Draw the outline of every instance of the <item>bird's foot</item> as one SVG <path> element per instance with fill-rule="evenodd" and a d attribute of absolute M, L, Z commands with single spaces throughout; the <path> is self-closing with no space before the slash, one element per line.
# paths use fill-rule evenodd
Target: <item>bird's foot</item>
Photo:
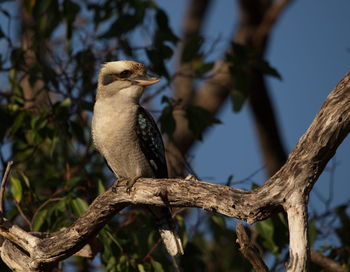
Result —
<path fill-rule="evenodd" d="M 161 188 L 158 194 L 158 195 L 162 200 L 167 207 L 169 207 L 170 211 L 172 210 L 170 206 L 170 202 L 168 197 L 168 193 L 166 189 L 167 188 Z"/>
<path fill-rule="evenodd" d="M 185 179 L 185 180 L 192 181 L 199 181 L 199 180 L 195 175 L 189 174 Z"/>
<path fill-rule="evenodd" d="M 114 184 L 112 186 L 112 191 L 113 193 L 117 193 L 118 189 L 118 186 L 121 181 L 125 180 L 125 178 L 118 177 Z"/>
<path fill-rule="evenodd" d="M 139 178 L 140 177 L 136 177 L 134 178 L 128 179 L 127 183 L 127 187 L 126 191 L 129 195 L 131 192 L 132 188 Z"/>

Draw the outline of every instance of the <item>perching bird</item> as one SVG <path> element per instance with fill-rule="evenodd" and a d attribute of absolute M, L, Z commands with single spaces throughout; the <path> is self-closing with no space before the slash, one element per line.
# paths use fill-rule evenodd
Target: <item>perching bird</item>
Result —
<path fill-rule="evenodd" d="M 94 109 L 92 124 L 92 133 L 94 144 L 99 151 L 104 157 L 112 170 L 118 179 L 125 178 L 135 180 L 140 177 L 161 178 L 168 178 L 164 147 L 161 135 L 155 122 L 150 114 L 144 108 L 139 105 L 140 98 L 144 91 L 144 87 L 159 82 L 160 78 L 152 77 L 147 74 L 145 66 L 137 62 L 124 60 L 105 63 L 99 73 L 97 94 Z M 158 207 L 154 206 L 149 208 L 156 219 L 161 237 L 166 248 L 170 255 L 175 256 L 183 253 L 181 241 L 178 235 L 175 231 L 174 224 L 169 209 L 165 207 Z"/>

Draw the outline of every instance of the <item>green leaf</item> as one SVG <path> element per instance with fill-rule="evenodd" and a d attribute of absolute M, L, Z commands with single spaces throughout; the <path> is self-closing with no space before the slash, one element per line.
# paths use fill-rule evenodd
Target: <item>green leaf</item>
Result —
<path fill-rule="evenodd" d="M 170 47 L 166 45 L 163 44 L 161 45 L 157 48 L 158 50 L 159 55 L 164 59 L 168 59 L 172 57 L 173 55 L 173 49 Z"/>
<path fill-rule="evenodd" d="M 19 204 L 22 199 L 23 195 L 23 191 L 21 181 L 18 179 L 14 177 L 11 177 L 10 181 L 11 183 L 11 191 L 15 201 Z"/>
<path fill-rule="evenodd" d="M 156 16 L 156 20 L 158 27 L 158 28 L 155 34 L 155 44 L 160 44 L 164 42 L 164 41 L 168 41 L 175 45 L 179 39 L 173 32 L 168 23 L 168 18 L 166 14 L 163 10 L 158 8 L 157 11 Z"/>
<path fill-rule="evenodd" d="M 25 132 L 25 136 L 26 140 L 29 145 L 33 145 L 33 146 L 37 145 L 42 142 L 42 139 L 38 132 L 34 130 L 29 130 Z"/>
<path fill-rule="evenodd" d="M 23 127 L 23 124 L 27 115 L 26 112 L 23 111 L 21 112 L 17 115 L 11 128 L 11 133 L 14 134 L 19 130 L 19 128 Z"/>
<path fill-rule="evenodd" d="M 137 267 L 138 267 L 138 271 L 141 272 L 146 272 L 144 266 L 142 264 L 138 264 Z"/>
<path fill-rule="evenodd" d="M 76 217 L 78 217 L 85 212 L 88 207 L 88 205 L 86 201 L 78 197 L 71 201 L 71 205 L 73 213 Z"/>
<path fill-rule="evenodd" d="M 226 224 L 224 218 L 221 216 L 213 215 L 211 218 L 212 221 L 217 225 L 222 228 L 225 228 L 226 226 Z"/>
<path fill-rule="evenodd" d="M 146 52 L 148 58 L 151 64 L 151 70 L 157 74 L 165 77 L 168 79 L 170 78 L 169 73 L 167 69 L 163 59 L 159 57 L 158 50 L 154 48 L 150 49 L 147 49 Z"/>
<path fill-rule="evenodd" d="M 234 63 L 233 65 L 231 62 L 230 70 L 231 78 L 232 78 L 231 82 L 232 86 L 231 99 L 234 112 L 239 112 L 242 108 L 243 107 L 244 103 L 248 97 L 250 84 L 249 78 L 247 76 L 245 71 L 242 66 Z"/>
<path fill-rule="evenodd" d="M 250 48 L 244 45 L 242 45 L 238 43 L 233 42 L 231 45 L 233 53 L 232 57 L 235 64 L 242 65 L 246 64 L 251 58 L 252 52 Z"/>
<path fill-rule="evenodd" d="M 168 25 L 168 18 L 166 14 L 162 9 L 158 9 L 156 15 L 156 21 L 159 27 L 167 27 Z"/>
<path fill-rule="evenodd" d="M 43 16 L 44 13 L 49 9 L 50 3 L 52 1 L 35 1 L 35 5 L 33 11 L 33 15 L 38 18 L 39 17 Z"/>
<path fill-rule="evenodd" d="M 65 107 L 69 107 L 72 103 L 71 99 L 70 98 L 67 98 L 63 99 L 63 100 L 59 102 L 60 106 Z"/>
<path fill-rule="evenodd" d="M 195 138 L 199 140 L 202 140 L 202 135 L 205 129 L 210 126 L 214 124 L 218 124 L 222 122 L 221 121 L 212 116 L 210 112 L 204 108 L 199 106 L 195 106 L 191 105 L 186 110 L 186 115 L 188 120 L 188 124 L 189 128 L 192 132 Z"/>
<path fill-rule="evenodd" d="M 63 198 L 52 205 L 52 209 L 57 211 L 60 212 L 64 212 L 66 209 L 66 205 L 67 199 L 65 198 Z"/>
<path fill-rule="evenodd" d="M 30 182 L 27 176 L 22 172 L 20 172 L 20 176 L 21 175 L 23 180 L 25 183 L 28 189 L 29 187 L 30 189 Z"/>
<path fill-rule="evenodd" d="M 154 269 L 155 272 L 164 272 L 162 265 L 158 262 L 153 259 L 151 259 L 151 264 Z"/>
<path fill-rule="evenodd" d="M 112 234 L 111 231 L 110 231 L 107 229 L 105 229 L 105 232 L 108 237 L 109 237 L 110 241 L 114 242 L 115 245 L 119 248 L 120 252 L 123 252 L 123 248 L 122 247 L 116 238 L 114 237 L 115 233 Z"/>
<path fill-rule="evenodd" d="M 336 213 L 337 214 L 340 221 L 339 227 L 336 228 L 336 232 L 339 239 L 342 243 L 343 244 L 349 244 L 350 242 L 350 231 L 349 233 L 350 225 L 350 218 L 347 212 L 348 205 L 340 205 L 335 209 Z"/>
<path fill-rule="evenodd" d="M 246 92 L 241 89 L 234 89 L 231 93 L 231 98 L 234 112 L 240 112 L 247 98 Z"/>
<path fill-rule="evenodd" d="M 313 220 L 309 222 L 308 226 L 308 230 L 309 236 L 310 246 L 314 246 L 313 245 L 316 239 L 318 231 L 316 223 L 316 220 Z"/>
<path fill-rule="evenodd" d="M 279 253 L 279 249 L 274 240 L 274 226 L 273 222 L 271 218 L 259 222 L 255 225 L 258 232 L 261 236 L 263 239 L 263 245 L 275 255 L 277 256 Z"/>
<path fill-rule="evenodd" d="M 195 36 L 197 37 L 194 37 L 188 41 L 186 43 L 183 50 L 181 58 L 181 62 L 188 62 L 196 58 L 201 55 L 200 52 L 200 50 L 202 46 L 204 41 L 203 37 L 199 36 Z"/>
<path fill-rule="evenodd" d="M 66 184 L 69 190 L 70 189 L 71 189 L 77 186 L 81 180 L 80 176 L 75 176 L 73 177 L 66 182 Z"/>
<path fill-rule="evenodd" d="M 97 184 L 98 195 L 99 194 L 101 194 L 105 192 L 105 188 L 101 179 L 98 179 Z"/>
<path fill-rule="evenodd" d="M 214 62 L 210 62 L 208 63 L 203 63 L 197 67 L 195 67 L 195 72 L 197 76 L 202 76 L 204 75 L 213 69 L 214 65 Z"/>
<path fill-rule="evenodd" d="M 59 6 L 59 1 L 36 1 L 34 6 L 32 16 L 36 19 L 35 32 L 36 30 L 38 40 L 35 42 L 40 42 L 40 39 L 49 38 L 61 21 L 62 15 Z"/>
<path fill-rule="evenodd" d="M 278 71 L 269 64 L 270 63 L 264 60 L 261 60 L 254 63 L 256 64 L 252 65 L 258 70 L 264 74 L 272 76 L 280 80 L 282 80 L 282 78 Z"/>
<path fill-rule="evenodd" d="M 39 211 L 36 215 L 33 222 L 32 223 L 32 231 L 40 231 L 40 229 L 44 223 L 47 218 L 48 212 L 48 210 L 46 209 L 42 209 L 44 210 Z"/>
<path fill-rule="evenodd" d="M 123 14 L 119 16 L 118 17 L 111 25 L 109 29 L 103 34 L 99 37 L 102 38 L 107 39 L 109 38 L 118 37 L 129 32 L 133 30 L 139 25 L 142 23 L 144 16 L 143 18 L 144 11 L 139 11 L 142 13 L 136 14 L 138 13 L 132 14 Z"/>
<path fill-rule="evenodd" d="M 170 105 L 169 105 L 163 108 L 161 116 L 160 115 L 159 119 L 161 130 L 162 133 L 166 133 L 171 138 L 176 128 L 176 122 L 173 116 L 173 107 Z"/>
<path fill-rule="evenodd" d="M 34 129 L 36 124 L 41 117 L 40 115 L 36 115 L 34 116 L 33 116 L 30 123 L 31 123 L 31 128 Z"/>

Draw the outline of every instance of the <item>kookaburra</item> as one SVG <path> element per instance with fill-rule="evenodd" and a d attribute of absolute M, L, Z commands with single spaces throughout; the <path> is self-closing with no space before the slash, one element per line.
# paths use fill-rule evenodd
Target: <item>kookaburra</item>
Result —
<path fill-rule="evenodd" d="M 152 117 L 139 103 L 145 87 L 157 83 L 161 79 L 148 75 L 144 65 L 138 62 L 122 60 L 120 61 L 109 62 L 103 65 L 98 78 L 98 86 L 92 121 L 92 133 L 94 145 L 103 156 L 118 179 L 127 178 L 131 180 L 135 180 L 140 177 L 161 178 L 168 178 L 164 147 L 161 135 L 155 122 Z M 153 206 L 149 208 L 156 219 L 160 234 L 166 248 L 170 255 L 175 256 L 179 254 L 183 254 L 183 250 L 181 242 L 175 230 L 169 209 L 165 207 L 159 207 Z"/>

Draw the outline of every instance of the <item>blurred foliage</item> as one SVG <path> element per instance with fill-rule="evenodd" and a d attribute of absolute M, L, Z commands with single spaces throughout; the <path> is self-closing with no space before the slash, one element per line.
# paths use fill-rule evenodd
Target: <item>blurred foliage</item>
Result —
<path fill-rule="evenodd" d="M 258 71 L 260 73 L 274 77 L 281 80 L 282 78 L 278 71 L 275 68 L 271 67 L 269 63 L 261 58 L 261 56 L 253 49 L 238 43 L 232 42 L 231 45 L 231 51 L 226 54 L 226 60 L 229 64 L 229 66 L 232 82 L 232 90 L 231 94 L 233 109 L 236 112 L 240 111 L 245 102 L 249 95 L 249 90 L 251 87 L 251 75 L 254 71 Z"/>
<path fill-rule="evenodd" d="M 179 39 L 169 25 L 168 15 L 153 1 L 142 0 L 114 1 L 109 0 L 93 1 L 54 0 L 48 1 L 2 1 L 0 8 L 0 78 L 1 82 L 0 95 L 0 159 L 4 170 L 9 159 L 15 161 L 6 198 L 6 217 L 27 230 L 34 231 L 52 232 L 69 225 L 84 212 L 93 199 L 114 181 L 114 177 L 106 168 L 106 164 L 93 148 L 90 135 L 90 124 L 98 71 L 101 63 L 122 58 L 132 58 L 146 62 L 152 71 L 166 78 L 169 85 L 175 76 L 168 68 L 168 63 L 173 57 Z M 162 246 L 155 246 L 160 239 L 151 216 L 145 210 L 130 208 L 121 213 L 102 229 L 98 236 L 102 248 L 96 258 L 105 271 L 173 271 L 172 263 Z M 185 255 L 181 259 L 181 265 L 185 271 L 250 271 L 251 267 L 238 251 L 232 226 L 228 226 L 224 218 L 216 215 L 208 215 L 199 219 L 195 231 L 185 224 L 187 218 L 194 216 L 186 210 L 176 217 L 185 246 Z M 280 78 L 279 73 L 265 61 L 258 59 L 251 50 L 234 43 L 230 54 L 225 57 L 230 63 L 234 85 L 232 94 L 234 110 L 240 110 L 247 96 L 247 84 L 244 72 L 248 67 L 253 66 L 266 74 Z M 274 253 L 277 264 L 285 260 L 277 254 L 287 248 L 286 223 L 282 215 L 257 224 L 252 234 L 261 246 L 261 254 Z M 209 52 L 204 51 L 205 37 L 197 36 L 185 43 L 181 61 L 193 64 L 196 79 L 201 80 L 210 75 L 214 62 L 207 60 Z M 201 107 L 191 106 L 186 109 L 190 129 L 197 140 L 202 140 L 204 128 L 220 122 Z M 172 114 L 175 106 L 182 101 L 175 101 L 164 94 L 162 101 L 164 105 L 160 119 L 162 132 L 171 136 L 177 127 Z M 339 207 L 337 214 L 341 223 L 336 231 L 342 244 L 349 245 L 349 218 L 344 207 Z M 329 257 L 349 265 L 349 248 L 343 247 L 339 249 L 328 249 Z M 315 222 L 312 231 L 315 241 L 319 232 Z M 71 259 L 79 271 L 80 260 L 76 257 Z M 0 271 L 6 271 L 5 266 L 0 262 Z M 90 271 L 94 271 L 94 264 L 90 263 Z M 139 36 L 147 36 L 144 42 Z"/>
<path fill-rule="evenodd" d="M 185 111 L 188 122 L 188 127 L 193 134 L 194 138 L 198 140 L 202 141 L 203 139 L 202 135 L 206 128 L 215 124 L 219 124 L 222 122 L 211 115 L 209 111 L 202 107 L 193 105 L 189 105 Z M 176 128 L 176 122 L 173 115 L 173 112 L 177 105 L 181 104 L 181 100 L 175 100 L 166 96 L 163 96 L 161 102 L 167 105 L 163 109 L 159 121 L 162 134 L 165 133 L 171 138 Z"/>

